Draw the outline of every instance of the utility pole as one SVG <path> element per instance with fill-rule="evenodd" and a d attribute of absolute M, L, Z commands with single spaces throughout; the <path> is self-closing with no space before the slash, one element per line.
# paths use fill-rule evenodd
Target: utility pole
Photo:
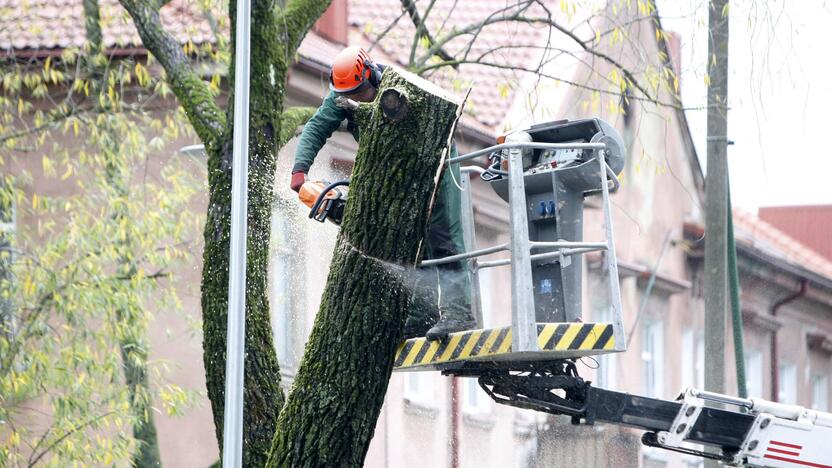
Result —
<path fill-rule="evenodd" d="M 706 360 L 705 375 L 705 388 L 711 392 L 725 393 L 725 335 L 726 331 L 727 239 L 726 231 L 727 215 L 727 98 L 728 92 L 727 81 L 729 30 L 728 0 L 711 0 L 709 12 L 708 61 L 708 75 L 710 79 L 707 100 L 708 105 L 707 122 L 707 157 L 705 235 L 705 269 L 704 284 L 705 306 L 705 355 L 710 357 Z M 705 466 L 712 467 L 718 466 L 716 461 L 708 461 Z"/>

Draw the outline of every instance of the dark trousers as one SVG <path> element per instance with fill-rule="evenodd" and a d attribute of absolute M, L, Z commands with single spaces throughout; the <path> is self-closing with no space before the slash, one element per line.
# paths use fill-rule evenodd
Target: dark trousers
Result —
<path fill-rule="evenodd" d="M 438 319 L 439 311 L 450 318 L 463 320 L 471 317 L 471 290 L 468 272 L 468 260 L 429 267 L 419 268 L 417 272 L 414 305 L 410 315 L 411 319 L 423 320 L 433 323 Z M 465 252 L 460 218 L 461 210 L 461 194 L 454 181 L 460 182 L 459 168 L 456 166 L 446 171 L 441 180 L 436 202 L 433 208 L 426 242 L 424 259 L 438 259 Z"/>

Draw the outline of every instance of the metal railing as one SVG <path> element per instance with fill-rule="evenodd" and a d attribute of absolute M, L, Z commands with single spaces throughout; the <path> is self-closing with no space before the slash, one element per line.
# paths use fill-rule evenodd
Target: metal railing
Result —
<path fill-rule="evenodd" d="M 470 263 L 469 272 L 474 299 L 473 303 L 474 314 L 481 326 L 482 322 L 478 277 L 479 269 L 511 265 L 513 352 L 538 351 L 531 267 L 533 262 L 599 251 L 608 252 L 604 257 L 608 274 L 610 304 L 613 309 L 613 326 L 616 350 L 626 350 L 626 336 L 623 331 L 620 294 L 609 194 L 618 190 L 620 184 L 614 172 L 605 161 L 606 145 L 602 143 L 555 143 L 512 142 L 500 144 L 468 153 L 448 160 L 448 164 L 463 162 L 500 150 L 508 150 L 509 168 L 507 173 L 509 189 L 510 242 L 477 249 L 470 179 L 470 173 L 485 173 L 481 167 L 468 166 L 461 169 L 462 201 L 462 221 L 466 252 L 447 257 L 422 261 L 421 266 L 434 266 L 489 255 L 503 251 L 510 251 L 510 258 Z M 550 242 L 530 241 L 528 231 L 528 218 L 522 157 L 522 149 L 591 149 L 599 164 L 604 217 L 605 240 L 601 242 L 581 242 L 561 240 Z M 554 250 L 533 254 L 532 250 L 550 250 Z"/>

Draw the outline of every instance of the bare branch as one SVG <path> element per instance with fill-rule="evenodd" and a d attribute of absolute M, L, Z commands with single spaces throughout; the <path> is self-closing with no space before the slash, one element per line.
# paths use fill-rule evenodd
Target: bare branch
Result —
<path fill-rule="evenodd" d="M 187 57 L 178 42 L 163 28 L 157 6 L 142 0 L 119 0 L 122 5 L 132 17 L 144 45 L 161 64 L 167 75 L 167 80 L 185 111 L 195 131 L 207 148 L 217 145 L 225 123 L 225 116 L 215 101 L 207 85 L 192 69 Z"/>
<path fill-rule="evenodd" d="M 459 65 L 466 64 L 476 64 L 495 68 L 533 73 L 545 78 L 579 88 L 600 93 L 601 94 L 619 97 L 623 94 L 620 92 L 611 91 L 570 80 L 546 73 L 536 68 L 527 67 L 502 63 L 485 62 L 474 59 L 468 60 L 460 60 L 449 62 L 441 62 L 428 65 L 417 70 L 416 73 L 421 74 L 431 70 L 450 66 L 453 64 Z M 706 109 L 708 106 L 688 107 L 681 107 L 681 103 L 671 102 L 665 102 L 654 98 L 635 96 L 628 96 L 628 99 L 641 102 L 651 103 L 681 110 L 699 110 Z"/>
<path fill-rule="evenodd" d="M 372 51 L 378 44 L 398 23 L 402 17 L 406 14 L 406 10 L 402 10 L 402 12 L 375 38 L 368 48 L 368 52 L 372 52 Z"/>
<path fill-rule="evenodd" d="M 420 39 L 425 39 L 431 48 L 435 42 L 427 27 L 425 21 L 431 9 L 435 3 L 435 0 L 432 1 L 427 10 L 424 18 L 420 17 L 419 13 L 413 0 L 401 0 L 402 7 L 408 15 L 416 28 L 416 32 L 408 63 L 412 64 L 414 60 L 416 47 Z M 443 48 L 439 47 L 433 54 L 439 57 L 443 60 L 453 60 L 452 56 L 446 52 Z"/>
<path fill-rule="evenodd" d="M 647 98 L 652 99 L 650 93 L 642 86 L 631 72 L 619 62 L 610 56 L 590 46 L 573 32 L 554 21 L 550 11 L 546 8 L 548 17 L 537 19 L 531 18 L 524 20 L 533 23 L 537 22 L 547 24 L 563 34 L 579 45 L 582 49 L 588 53 L 606 61 L 621 71 L 623 75 L 627 78 L 628 82 L 642 93 Z M 659 98 L 656 95 L 656 100 Z"/>
<path fill-rule="evenodd" d="M 528 2 L 524 7 L 510 14 L 506 14 L 518 5 L 510 5 L 494 11 L 484 20 L 454 31 L 441 37 L 434 42 L 433 46 L 429 48 L 428 52 L 419 60 L 415 67 L 418 68 L 424 65 L 430 57 L 436 55 L 436 51 L 452 40 L 458 37 L 473 34 L 474 38 L 469 43 L 468 50 L 478 36 L 482 29 L 489 25 L 501 22 L 511 21 L 517 18 L 527 9 L 532 5 Z"/>

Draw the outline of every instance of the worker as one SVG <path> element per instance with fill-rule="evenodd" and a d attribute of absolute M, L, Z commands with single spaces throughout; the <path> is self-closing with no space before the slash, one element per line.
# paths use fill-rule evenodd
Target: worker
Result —
<path fill-rule="evenodd" d="M 358 102 L 372 102 L 376 96 L 385 66 L 374 62 L 366 51 L 358 47 L 348 47 L 340 52 L 334 60 L 330 75 L 330 91 L 320 106 L 304 127 L 296 150 L 291 179 L 291 189 L 298 192 L 307 178 L 307 174 L 316 156 L 328 139 L 346 119 L 348 129 L 357 141 L 359 137 L 359 130 L 349 110 L 336 106 L 335 97 L 341 95 Z M 408 312 L 404 330 L 405 338 L 424 336 L 431 340 L 445 340 L 449 333 L 476 328 L 476 322 L 471 313 L 470 289 L 466 262 L 460 261 L 433 268 L 420 268 L 417 272 L 417 283 L 414 289 L 414 305 Z M 442 177 L 435 205 L 432 211 L 424 258 L 435 259 L 457 254 L 464 251 L 460 218 L 461 194 L 453 179 L 459 180 L 459 167 L 455 163 Z M 456 146 L 452 145 L 450 157 L 457 156 Z"/>

